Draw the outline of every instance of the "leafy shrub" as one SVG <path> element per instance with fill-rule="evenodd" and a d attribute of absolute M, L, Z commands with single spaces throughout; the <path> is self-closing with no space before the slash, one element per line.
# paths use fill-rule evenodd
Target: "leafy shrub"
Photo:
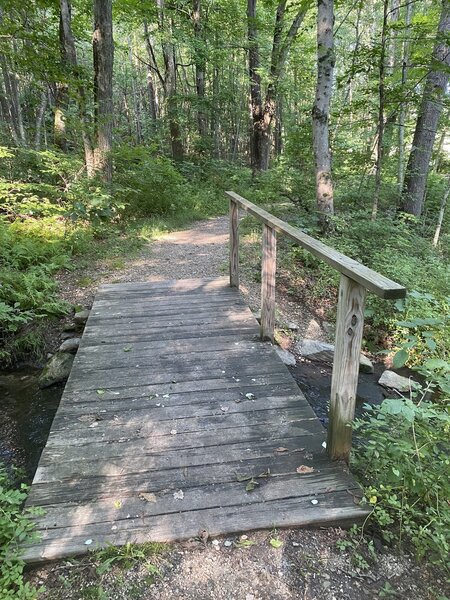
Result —
<path fill-rule="evenodd" d="M 11 479 L 4 468 L 0 465 L 0 597 L 4 600 L 32 600 L 36 598 L 38 592 L 28 582 L 24 582 L 23 577 L 24 562 L 21 558 L 20 545 L 27 540 L 33 539 L 33 525 L 29 518 L 31 512 L 27 511 L 23 512 L 22 507 L 27 495 L 27 486 L 22 484 L 19 489 L 13 487 Z"/>
<path fill-rule="evenodd" d="M 114 160 L 116 171 L 115 179 L 116 195 L 124 206 L 126 214 L 141 217 L 170 214 L 180 209 L 184 209 L 191 206 L 191 200 L 184 195 L 182 190 L 183 178 L 174 166 L 171 160 L 162 156 L 154 157 L 144 148 L 123 147 L 114 153 Z"/>
<path fill-rule="evenodd" d="M 367 416 L 355 421 L 354 429 L 361 443 L 355 446 L 352 456 L 352 464 L 364 487 L 365 500 L 374 507 L 371 519 L 387 542 L 407 548 L 411 542 L 418 559 L 427 556 L 428 560 L 445 566 L 450 552 L 450 506 L 448 500 L 450 496 L 450 432 L 449 395 L 438 404 L 426 400 L 423 390 L 419 397 L 387 399 L 379 407 L 366 406 Z"/>

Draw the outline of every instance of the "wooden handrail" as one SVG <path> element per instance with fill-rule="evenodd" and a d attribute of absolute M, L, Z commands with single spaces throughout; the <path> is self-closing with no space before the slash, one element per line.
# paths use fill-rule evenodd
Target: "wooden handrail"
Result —
<path fill-rule="evenodd" d="M 405 297 L 406 291 L 404 287 L 332 248 L 276 217 L 232 191 L 226 191 L 226 195 L 236 204 L 276 231 L 285 235 L 313 254 L 327 263 L 339 272 L 344 274 L 361 284 L 368 290 L 385 299 L 395 299 Z"/>
<path fill-rule="evenodd" d="M 276 232 L 284 234 L 341 273 L 336 324 L 335 346 L 331 387 L 327 449 L 331 458 L 348 460 L 351 447 L 352 430 L 351 425 L 354 417 L 360 357 L 364 323 L 364 307 L 367 289 L 384 299 L 404 298 L 407 290 L 402 286 L 308 235 L 233 192 L 227 190 L 226 194 L 230 201 L 230 286 L 239 288 L 239 208 L 243 209 L 254 216 L 264 224 L 263 231 L 261 279 L 261 338 L 274 340 L 275 310 Z"/>

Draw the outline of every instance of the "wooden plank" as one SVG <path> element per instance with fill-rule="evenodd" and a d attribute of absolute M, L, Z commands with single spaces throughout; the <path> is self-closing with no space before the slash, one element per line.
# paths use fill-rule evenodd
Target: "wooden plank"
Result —
<path fill-rule="evenodd" d="M 227 279 L 224 277 L 215 277 L 211 278 L 191 278 L 166 280 L 145 282 L 130 282 L 106 284 L 101 285 L 98 292 L 100 295 L 106 292 L 113 292 L 120 291 L 131 292 L 143 289 L 153 294 L 159 290 L 164 290 L 164 294 L 168 291 L 173 291 L 178 294 L 187 293 L 200 290 L 204 293 L 216 290 L 228 290 L 229 288 Z"/>
<path fill-rule="evenodd" d="M 360 509 L 352 503 L 351 497 L 347 491 L 318 494 L 312 497 L 292 498 L 241 505 L 225 508 L 221 507 L 189 512 L 181 512 L 172 514 L 169 519 L 163 519 L 159 516 L 140 519 L 130 517 L 121 529 L 103 531 L 98 535 L 94 535 L 92 548 L 99 548 L 109 543 L 120 545 L 128 542 L 141 543 L 147 541 L 156 541 L 167 542 L 186 539 L 197 536 L 201 530 L 207 530 L 211 536 L 237 533 L 248 529 L 296 527 L 300 521 L 304 527 L 324 523 L 328 525 L 341 524 L 346 521 L 350 523 L 364 519 L 368 512 Z M 62 537 L 59 532 L 51 537 L 51 530 L 43 531 L 42 545 L 28 548 L 23 558 L 29 563 L 39 562 L 73 555 L 86 553 L 89 549 L 85 542 L 88 538 L 86 531 L 82 525 L 74 536 L 72 530 L 69 537 Z M 312 504 L 311 499 L 317 500 L 317 504 Z"/>
<path fill-rule="evenodd" d="M 229 251 L 229 266 L 230 286 L 232 287 L 239 288 L 239 206 L 230 198 L 229 209 L 230 228 Z"/>
<path fill-rule="evenodd" d="M 344 275 L 356 281 L 380 297 L 388 299 L 402 298 L 406 296 L 406 288 L 371 269 L 352 259 L 308 235 L 299 229 L 294 227 L 272 215 L 268 212 L 235 193 L 227 190 L 226 195 L 242 208 L 276 231 L 285 235 Z"/>
<path fill-rule="evenodd" d="M 42 540 L 26 550 L 26 560 L 33 562 L 87 551 L 86 539 L 93 539 L 93 545 L 150 539 L 183 539 L 197 534 L 204 526 L 213 532 L 211 520 L 218 519 L 218 529 L 226 533 L 248 528 L 282 526 L 290 521 L 303 525 L 314 522 L 343 524 L 368 514 L 354 505 L 350 492 L 356 485 L 341 463 L 330 461 L 323 447 L 325 431 L 272 346 L 257 341 L 258 324 L 238 295 L 224 279 L 162 282 L 154 289 L 148 284 L 123 284 L 116 292 L 113 285 L 97 296 L 30 492 L 26 506 L 42 506 L 47 512 L 35 518 Z M 247 477 L 256 477 L 260 485 L 252 494 L 245 490 Z M 314 468 L 304 476 L 296 471 L 300 464 Z M 182 503 L 173 495 L 180 489 L 185 492 Z M 143 500 L 141 494 L 155 494 L 154 502 Z M 320 511 L 310 502 L 318 498 Z"/>
<path fill-rule="evenodd" d="M 351 448 L 352 429 L 351 425 L 354 417 L 358 381 L 359 365 L 364 323 L 364 308 L 366 291 L 364 287 L 342 274 L 340 285 L 336 327 L 335 348 L 332 377 L 327 448 L 332 459 L 343 459 L 348 461 Z"/>
<path fill-rule="evenodd" d="M 306 460 L 312 461 L 319 466 L 325 459 L 327 465 L 336 468 L 339 463 L 329 461 L 323 446 L 325 432 L 317 436 L 292 436 L 260 438 L 258 443 L 250 444 L 246 440 L 238 439 L 231 443 L 209 446 L 207 453 L 203 447 L 188 447 L 181 453 L 178 448 L 169 447 L 164 449 L 150 448 L 140 453 L 138 461 L 136 455 L 125 453 L 104 458 L 100 470 L 98 459 L 89 455 L 79 455 L 77 460 L 73 447 L 64 453 L 64 461 L 55 461 L 56 451 L 46 449 L 38 468 L 33 486 L 33 495 L 39 490 L 45 491 L 46 487 L 36 488 L 34 484 L 54 481 L 56 486 L 58 481 L 67 480 L 63 492 L 72 496 L 76 487 L 76 482 L 84 478 L 98 478 L 102 482 L 95 486 L 94 496 L 101 487 L 102 494 L 109 493 L 121 485 L 123 489 L 133 489 L 137 486 L 148 485 L 156 485 L 155 481 L 149 477 L 148 472 L 172 469 L 182 469 L 185 477 L 187 467 L 192 477 L 192 468 L 203 465 L 236 463 L 235 466 L 228 466 L 226 473 L 241 472 L 250 466 L 248 461 L 260 459 L 264 461 L 271 460 L 277 455 L 277 448 L 286 448 L 286 454 L 295 455 L 300 464 Z M 45 492 L 51 502 L 56 489 Z M 111 487 L 107 487 L 108 479 Z"/>
<path fill-rule="evenodd" d="M 193 447 L 185 449 L 182 453 L 176 448 L 158 449 L 149 449 L 138 455 L 123 453 L 103 459 L 101 470 L 97 459 L 88 455 L 75 458 L 75 452 L 64 454 L 64 461 L 55 462 L 55 452 L 46 450 L 37 470 L 31 498 L 46 498 L 47 503 L 54 503 L 60 486 L 60 496 L 76 501 L 80 498 L 103 496 L 110 494 L 119 489 L 123 491 L 137 489 L 144 492 L 149 485 L 158 486 L 153 472 L 180 469 L 184 478 L 189 474 L 190 481 L 196 481 L 194 468 L 204 465 L 222 465 L 222 472 L 217 471 L 214 477 L 221 481 L 232 481 L 236 479 L 236 473 L 246 473 L 253 467 L 261 473 L 271 465 L 278 448 L 287 448 L 286 455 L 294 455 L 299 465 L 309 461 L 321 469 L 325 464 L 340 472 L 339 463 L 329 461 L 322 446 L 325 434 L 318 436 L 289 436 L 261 439 L 255 445 L 239 439 L 232 443 L 216 446 L 209 446 L 207 453 L 203 447 Z M 162 487 L 172 484 L 173 471 L 167 479 L 160 479 Z M 46 484 L 50 482 L 55 483 L 50 489 Z M 262 465 L 253 461 L 262 461 Z"/>
<path fill-rule="evenodd" d="M 275 285 L 276 263 L 276 231 L 265 224 L 263 227 L 262 252 L 261 289 L 261 340 L 274 340 L 275 314 Z"/>

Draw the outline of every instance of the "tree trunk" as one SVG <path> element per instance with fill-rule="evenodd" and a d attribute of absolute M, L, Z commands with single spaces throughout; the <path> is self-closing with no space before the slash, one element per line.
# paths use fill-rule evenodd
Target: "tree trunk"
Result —
<path fill-rule="evenodd" d="M 148 29 L 147 22 L 144 21 L 143 28 L 144 26 L 144 35 L 146 44 L 148 60 L 147 71 L 147 88 L 149 100 L 150 114 L 152 120 L 155 127 L 159 114 L 159 109 L 158 92 L 156 87 L 154 74 L 160 78 L 164 88 L 164 82 L 159 71 L 156 63 L 156 59 L 154 55 L 152 43 Z"/>
<path fill-rule="evenodd" d="M 449 77 L 446 71 L 450 65 L 450 48 L 446 43 L 446 37 L 450 31 L 450 0 L 443 0 L 438 31 L 438 40 L 433 53 L 432 62 L 433 66 L 426 79 L 422 100 L 415 129 L 412 147 L 408 162 L 403 191 L 403 211 L 418 216 L 422 214 L 427 179 L 430 166 L 430 162 L 438 124 L 443 108 L 443 101 Z"/>
<path fill-rule="evenodd" d="M 0 54 L 0 64 L 3 77 L 4 88 L 4 92 L 3 96 L 5 104 L 5 109 L 7 105 L 7 113 L 9 117 L 11 131 L 14 130 L 13 138 L 18 145 L 26 145 L 27 142 L 23 123 L 22 112 L 20 101 L 19 89 L 15 73 L 11 69 L 5 56 Z"/>
<path fill-rule="evenodd" d="M 41 98 L 39 106 L 37 112 L 36 116 L 35 135 L 35 148 L 38 152 L 40 150 L 41 142 L 41 137 L 42 125 L 43 123 L 48 100 L 48 93 L 46 89 L 41 92 Z"/>
<path fill-rule="evenodd" d="M 381 179 L 383 155 L 383 147 L 385 124 L 384 112 L 385 102 L 385 63 L 386 49 L 387 27 L 389 0 L 384 0 L 383 7 L 383 17 L 381 37 L 380 48 L 379 71 L 379 77 L 378 92 L 379 96 L 378 115 L 378 134 L 376 148 L 376 157 L 375 186 L 372 210 L 372 220 L 376 219 L 378 208 L 381 183 Z"/>
<path fill-rule="evenodd" d="M 333 34 L 334 16 L 333 0 L 318 0 L 317 29 L 317 83 L 315 100 L 312 112 L 313 136 L 316 182 L 316 194 L 317 208 L 319 215 L 319 223 L 324 230 L 329 226 L 329 216 L 334 214 L 333 185 L 331 167 L 331 157 L 329 137 L 329 119 L 333 80 L 333 72 L 335 63 Z"/>
<path fill-rule="evenodd" d="M 138 145 L 142 144 L 143 140 L 142 132 L 141 115 L 141 110 L 138 86 L 136 85 L 135 71 L 136 65 L 133 59 L 133 50 L 132 41 L 130 37 L 128 41 L 129 47 L 129 57 L 131 72 L 131 89 L 133 104 L 134 119 L 135 129 L 136 141 Z"/>
<path fill-rule="evenodd" d="M 205 73 L 206 67 L 203 30 L 201 4 L 201 0 L 193 0 L 192 11 L 192 16 L 194 28 L 194 51 L 195 73 L 197 100 L 197 113 L 198 131 L 200 138 L 204 139 L 207 135 L 207 118 L 205 108 Z"/>
<path fill-rule="evenodd" d="M 86 171 L 89 178 L 94 175 L 94 153 L 92 141 L 88 129 L 88 125 L 86 113 L 86 96 L 84 86 L 78 68 L 76 49 L 71 23 L 71 7 L 70 0 L 60 0 L 60 35 L 61 55 L 63 63 L 70 67 L 77 83 L 78 109 L 81 126 L 81 132 L 84 148 Z M 58 109 L 58 86 L 66 84 L 57 84 L 57 91 L 55 101 L 55 139 L 56 137 L 56 122 Z M 65 122 L 63 136 L 61 131 L 61 140 L 65 140 Z"/>
<path fill-rule="evenodd" d="M 247 12 L 248 30 L 249 55 L 250 97 L 252 127 L 251 136 L 251 164 L 253 173 L 268 170 L 272 143 L 272 125 L 277 109 L 277 98 L 279 83 L 283 75 L 289 51 L 306 13 L 306 9 L 302 8 L 296 15 L 283 40 L 285 22 L 284 20 L 287 0 L 281 0 L 277 7 L 271 56 L 270 78 L 265 97 L 263 102 L 262 98 L 261 81 L 259 71 L 260 61 L 259 57 L 258 34 L 256 23 L 256 0 L 248 0 Z"/>
<path fill-rule="evenodd" d="M 406 103 L 402 101 L 399 108 L 399 113 L 398 122 L 399 120 L 398 137 L 399 153 L 398 158 L 397 181 L 398 189 L 400 195 L 402 190 L 404 181 L 405 130 L 406 108 Z M 408 2 L 406 7 L 404 40 L 402 46 L 402 74 L 401 81 L 403 94 L 405 89 L 408 73 L 409 49 L 410 49 L 409 38 L 410 27 L 412 18 L 413 4 L 412 2 Z"/>
<path fill-rule="evenodd" d="M 113 67 L 114 49 L 112 23 L 112 0 L 94 0 L 94 25 L 93 44 L 95 124 L 96 142 L 94 152 L 94 167 L 96 172 L 100 174 L 105 181 L 110 182 L 112 178 L 112 162 L 110 154 L 112 147 L 113 91 L 112 87 L 113 77 Z"/>
<path fill-rule="evenodd" d="M 433 246 L 436 247 L 439 241 L 440 234 L 443 221 L 446 207 L 447 203 L 450 193 L 450 178 L 447 183 L 448 186 L 446 192 L 445 192 L 442 200 L 438 217 L 437 227 L 436 228 L 433 241 Z"/>

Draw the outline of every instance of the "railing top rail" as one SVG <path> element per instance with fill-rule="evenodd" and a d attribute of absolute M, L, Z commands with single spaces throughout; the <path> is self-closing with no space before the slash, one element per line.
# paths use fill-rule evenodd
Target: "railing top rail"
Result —
<path fill-rule="evenodd" d="M 405 297 L 407 291 L 404 287 L 332 248 L 276 217 L 232 191 L 226 191 L 227 196 L 239 206 L 276 231 L 284 234 L 304 248 L 327 263 L 339 272 L 356 281 L 378 296 L 385 299 L 395 299 Z"/>

